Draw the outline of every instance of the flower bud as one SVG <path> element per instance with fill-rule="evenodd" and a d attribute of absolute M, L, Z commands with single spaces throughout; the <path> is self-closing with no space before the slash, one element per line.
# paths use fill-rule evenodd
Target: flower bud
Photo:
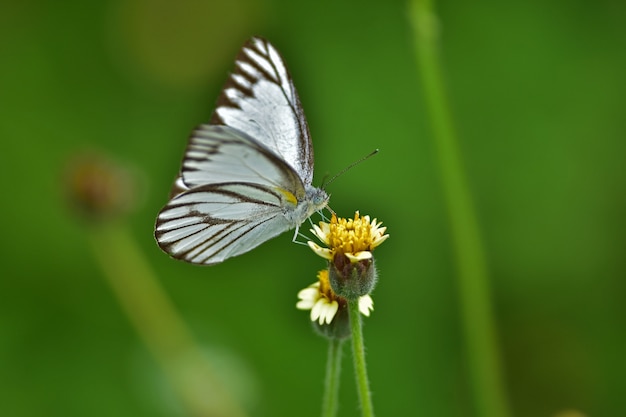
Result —
<path fill-rule="evenodd" d="M 377 274 L 375 266 L 374 258 L 364 259 L 353 262 L 345 254 L 337 253 L 329 264 L 329 280 L 331 288 L 335 294 L 348 300 L 356 300 L 363 296 L 371 293 L 375 286 L 377 281 Z"/>

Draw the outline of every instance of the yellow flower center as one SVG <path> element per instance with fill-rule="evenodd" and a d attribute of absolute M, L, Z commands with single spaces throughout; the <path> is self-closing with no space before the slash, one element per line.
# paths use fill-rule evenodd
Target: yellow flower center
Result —
<path fill-rule="evenodd" d="M 328 270 L 320 270 L 318 274 L 319 284 L 319 293 L 323 295 L 331 301 L 335 299 L 335 295 L 330 286 Z"/>
<path fill-rule="evenodd" d="M 330 222 L 329 247 L 340 253 L 354 253 L 371 250 L 372 241 L 372 236 L 371 225 L 368 218 L 362 218 L 357 211 L 354 218 L 348 219 L 343 218 L 337 219 L 336 215 L 333 214 Z"/>

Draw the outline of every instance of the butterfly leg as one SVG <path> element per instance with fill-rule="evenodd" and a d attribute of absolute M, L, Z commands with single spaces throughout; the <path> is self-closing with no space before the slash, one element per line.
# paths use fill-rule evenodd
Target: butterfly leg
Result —
<path fill-rule="evenodd" d="M 299 241 L 297 237 L 301 237 L 308 241 L 311 239 L 309 237 L 299 232 L 299 226 L 296 226 L 295 232 L 291 242 L 303 245 L 307 245 L 307 243 Z"/>

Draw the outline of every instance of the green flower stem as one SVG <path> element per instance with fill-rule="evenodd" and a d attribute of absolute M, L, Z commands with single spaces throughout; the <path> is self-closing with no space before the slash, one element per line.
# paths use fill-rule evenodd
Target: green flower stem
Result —
<path fill-rule="evenodd" d="M 326 371 L 325 388 L 322 407 L 322 417 L 333 417 L 337 415 L 338 405 L 338 397 L 341 369 L 341 363 L 343 340 L 331 339 L 329 341 L 328 355 Z"/>
<path fill-rule="evenodd" d="M 353 356 L 357 387 L 363 417 L 374 417 L 373 407 L 367 374 L 361 316 L 359 309 L 359 304 L 358 300 L 350 300 L 348 303 L 350 321 Z"/>
<path fill-rule="evenodd" d="M 437 48 L 439 25 L 430 0 L 411 0 L 410 16 L 414 34 L 416 51 L 426 103 L 429 110 L 450 223 L 458 271 L 460 303 L 474 398 L 478 417 L 503 417 L 509 415 L 509 407 L 503 386 L 490 297 L 485 256 L 467 182 L 464 176 L 452 118 L 447 101 Z"/>
<path fill-rule="evenodd" d="M 245 413 L 234 401 L 228 392 L 213 377 L 213 371 L 193 339 L 192 335 L 158 282 L 155 275 L 127 229 L 120 225 L 108 224 L 90 229 L 89 238 L 94 255 L 107 281 L 124 311 L 136 330 L 163 370 L 173 388 L 179 395 L 189 414 L 195 416 L 244 417 Z"/>

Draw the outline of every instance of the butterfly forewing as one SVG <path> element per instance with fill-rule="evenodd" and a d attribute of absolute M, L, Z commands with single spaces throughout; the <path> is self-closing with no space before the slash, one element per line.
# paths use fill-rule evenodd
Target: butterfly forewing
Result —
<path fill-rule="evenodd" d="M 244 132 L 262 143 L 289 163 L 306 185 L 311 185 L 313 174 L 313 151 L 308 126 L 296 91 L 286 66 L 276 49 L 267 41 L 259 38 L 253 38 L 246 43 L 237 57 L 235 72 L 229 77 L 210 123 L 230 126 Z"/>
<path fill-rule="evenodd" d="M 180 175 L 183 182 L 189 190 L 204 185 L 234 182 L 254 183 L 284 189 L 294 193 L 296 198 L 302 198 L 304 191 L 303 184 L 296 173 L 291 169 L 289 165 L 280 159 L 272 152 L 246 134 L 242 132 L 226 126 L 201 125 L 192 134 L 185 155 Z"/>

